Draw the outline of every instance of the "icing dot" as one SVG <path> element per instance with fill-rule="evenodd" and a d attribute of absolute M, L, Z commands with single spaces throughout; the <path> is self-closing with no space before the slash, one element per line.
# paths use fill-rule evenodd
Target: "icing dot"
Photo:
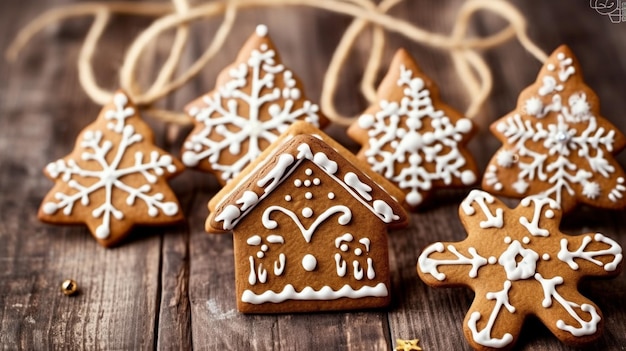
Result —
<path fill-rule="evenodd" d="M 550 218 L 549 219 L 554 217 L 554 211 L 550 210 L 546 210 L 545 214 L 546 218 Z"/>
<path fill-rule="evenodd" d="M 302 185 L 302 181 L 300 179 L 296 179 L 294 182 L 294 186 L 299 187 Z"/>
<path fill-rule="evenodd" d="M 302 261 L 302 265 L 305 270 L 310 272 L 311 271 L 315 270 L 316 266 L 317 266 L 317 262 L 316 258 L 312 255 L 308 254 L 303 257 Z"/>
<path fill-rule="evenodd" d="M 503 186 L 501 183 L 497 183 L 494 185 L 494 189 L 497 191 L 498 191 L 502 190 Z"/>
<path fill-rule="evenodd" d="M 494 264 L 498 263 L 497 262 L 497 258 L 494 256 L 492 256 L 488 258 L 488 263 L 493 265 Z"/>
<path fill-rule="evenodd" d="M 265 25 L 261 24 L 256 27 L 256 34 L 261 37 L 265 37 L 268 33 L 268 27 Z"/>
<path fill-rule="evenodd" d="M 362 254 L 362 250 L 360 248 L 356 248 L 354 252 L 356 254 L 354 255 L 360 256 Z"/>
<path fill-rule="evenodd" d="M 461 176 L 461 180 L 464 185 L 468 185 L 473 184 L 476 180 L 476 178 L 475 173 L 469 170 L 466 170 L 462 172 Z"/>
<path fill-rule="evenodd" d="M 268 250 L 268 246 L 265 244 L 264 243 L 261 247 L 261 249 L 264 253 L 265 252 Z"/>
<path fill-rule="evenodd" d="M 268 47 L 266 44 L 262 44 L 260 47 L 261 51 L 267 51 Z"/>
<path fill-rule="evenodd" d="M 286 195 L 284 199 L 286 200 L 284 201 L 288 201 L 288 202 L 292 200 L 292 197 L 290 195 Z"/>
<path fill-rule="evenodd" d="M 308 179 L 304 181 L 305 188 L 306 187 L 310 187 L 311 185 L 311 180 L 308 180 Z"/>
<path fill-rule="evenodd" d="M 343 244 L 340 246 L 340 250 L 344 252 L 348 251 L 348 246 L 347 244 Z"/>
<path fill-rule="evenodd" d="M 320 185 L 321 182 L 319 178 L 314 178 L 313 180 L 313 184 L 316 185 Z"/>
<path fill-rule="evenodd" d="M 309 168 L 305 170 L 305 174 L 308 176 L 312 175 L 312 170 Z"/>
<path fill-rule="evenodd" d="M 509 244 L 511 243 L 511 238 L 508 236 L 507 235 L 504 239 L 504 243 Z"/>
<path fill-rule="evenodd" d="M 265 252 L 259 251 L 258 251 L 256 255 L 258 258 L 263 258 L 265 254 L 263 253 Z"/>
<path fill-rule="evenodd" d="M 372 115 L 363 115 L 359 118 L 358 123 L 360 128 L 366 129 L 370 128 L 374 123 L 374 116 Z"/>
<path fill-rule="evenodd" d="M 617 180 L 618 183 L 623 184 L 625 180 L 624 179 L 623 177 L 618 177 Z"/>
<path fill-rule="evenodd" d="M 548 261 L 550 259 L 550 255 L 548 253 L 544 253 L 542 256 L 542 258 L 544 261 Z"/>
<path fill-rule="evenodd" d="M 528 244 L 530 241 L 530 239 L 529 238 L 525 236 L 526 237 L 523 237 L 522 241 L 524 244 Z"/>
<path fill-rule="evenodd" d="M 313 210 L 311 208 L 307 207 L 306 207 L 302 209 L 302 215 L 306 218 L 310 218 L 313 214 Z"/>
<path fill-rule="evenodd" d="M 312 199 L 313 196 L 311 192 L 306 192 L 305 194 L 305 198 L 308 199 Z"/>
<path fill-rule="evenodd" d="M 557 55 L 557 59 L 562 60 L 566 59 L 565 58 L 565 57 L 564 53 L 558 53 Z"/>
<path fill-rule="evenodd" d="M 333 199 L 335 198 L 335 194 L 333 192 L 329 192 L 328 194 L 328 198 L 332 200 Z"/>
<path fill-rule="evenodd" d="M 555 69 L 555 68 L 554 64 L 549 64 L 548 63 L 547 68 L 549 71 L 554 71 Z"/>

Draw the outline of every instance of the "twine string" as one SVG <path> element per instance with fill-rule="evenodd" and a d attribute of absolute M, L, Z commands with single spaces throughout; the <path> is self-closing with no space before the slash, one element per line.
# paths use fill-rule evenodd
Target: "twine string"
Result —
<path fill-rule="evenodd" d="M 157 18 L 136 37 L 127 50 L 120 71 L 120 87 L 125 90 L 133 101 L 153 117 L 165 122 L 188 124 L 191 120 L 180 112 L 152 109 L 154 103 L 182 86 L 199 74 L 202 70 L 220 50 L 231 32 L 238 12 L 243 9 L 280 6 L 306 6 L 354 17 L 353 21 L 345 31 L 333 54 L 323 80 L 320 105 L 323 113 L 332 121 L 343 126 L 351 124 L 355 117 L 343 116 L 336 110 L 334 101 L 341 71 L 359 36 L 371 26 L 371 44 L 369 54 L 360 85 L 361 92 L 370 104 L 377 101 L 375 82 L 381 67 L 385 41 L 385 32 L 395 32 L 415 42 L 449 53 L 459 78 L 468 93 L 470 101 L 465 114 L 471 118 L 475 117 L 488 97 L 493 85 L 492 74 L 485 60 L 478 52 L 499 46 L 514 38 L 530 53 L 543 63 L 548 57 L 528 36 L 526 19 L 513 5 L 503 0 L 470 0 L 464 3 L 458 14 L 450 35 L 429 31 L 387 13 L 404 0 L 383 0 L 377 5 L 371 0 L 224 0 L 190 6 L 187 0 L 171 0 L 173 3 L 99 2 L 74 4 L 50 10 L 37 17 L 20 31 L 6 53 L 7 59 L 13 61 L 17 59 L 19 53 L 36 34 L 51 24 L 78 17 L 92 16 L 94 19 L 82 45 L 77 62 L 80 83 L 89 97 L 98 104 L 109 103 L 113 92 L 103 88 L 96 82 L 92 59 L 100 39 L 114 14 L 150 17 Z M 168 56 L 153 82 L 145 89 L 138 84 L 137 75 L 140 61 L 147 47 L 158 39 L 164 32 L 176 30 Z M 190 35 L 190 23 L 223 15 L 223 19 L 206 50 L 190 65 L 181 71 L 180 62 Z M 508 25 L 497 33 L 482 37 L 471 38 L 467 36 L 472 18 L 481 10 L 503 18 Z"/>

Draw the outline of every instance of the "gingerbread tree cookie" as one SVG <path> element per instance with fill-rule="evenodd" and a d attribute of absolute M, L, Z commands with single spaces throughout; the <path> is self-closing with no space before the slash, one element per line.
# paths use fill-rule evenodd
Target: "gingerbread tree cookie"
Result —
<path fill-rule="evenodd" d="M 578 282 L 584 277 L 604 277 L 617 275 L 621 269 L 622 249 L 616 242 L 599 233 L 574 236 L 562 234 L 559 230 L 561 212 L 555 200 L 539 196 L 525 197 L 517 208 L 511 209 L 488 193 L 474 189 L 461 204 L 459 214 L 469 236 L 464 241 L 451 243 L 436 243 L 425 248 L 418 260 L 417 270 L 420 277 L 425 283 L 435 287 L 464 285 L 476 291 L 475 299 L 464 321 L 464 333 L 473 348 L 480 350 L 507 349 L 513 346 L 519 335 L 523 322 L 528 315 L 534 315 L 545 324 L 554 335 L 564 342 L 576 345 L 587 343 L 599 337 L 603 321 L 601 313 L 596 305 L 577 291 Z"/>
<path fill-rule="evenodd" d="M 297 77 L 281 63 L 278 53 L 268 35 L 267 26 L 259 25 L 254 33 L 242 48 L 235 62 L 222 71 L 217 80 L 216 89 L 191 102 L 186 108 L 187 113 L 194 118 L 195 128 L 183 145 L 182 160 L 186 166 L 193 167 L 216 174 L 222 185 L 238 174 L 296 120 L 302 120 L 310 123 L 317 127 L 324 127 L 328 120 L 319 113 L 319 107 L 306 99 L 302 85 Z"/>
<path fill-rule="evenodd" d="M 596 207 L 617 209 L 626 207 L 626 188 L 624 172 L 613 156 L 626 145 L 626 141 L 622 133 L 601 115 L 598 97 L 584 82 L 579 64 L 568 47 L 562 45 L 548 59 L 541 70 L 535 83 L 527 88 L 520 94 L 516 109 L 491 125 L 491 131 L 503 144 L 490 161 L 483 180 L 483 188 L 498 194 L 514 197 L 523 197 L 535 194 L 544 194 L 556 200 L 566 212 L 581 202 Z"/>
<path fill-rule="evenodd" d="M 166 152 L 154 146 L 152 132 L 147 124 L 141 120 L 136 108 L 123 92 L 117 92 L 110 104 L 104 106 L 97 119 L 80 133 L 73 151 L 68 156 L 46 165 L 45 174 L 55 181 L 55 185 L 44 199 L 38 213 L 39 219 L 53 224 L 65 223 L 70 224 L 85 223 L 98 242 L 105 246 L 111 246 L 123 239 L 135 224 L 152 225 L 173 223 L 184 219 L 176 198 L 165 179 L 171 177 L 183 169 L 179 162 Z"/>
<path fill-rule="evenodd" d="M 363 146 L 357 156 L 368 162 L 372 169 L 392 181 L 406 193 L 405 205 L 413 210 L 419 206 L 435 187 L 472 185 L 477 179 L 476 165 L 465 146 L 474 130 L 471 121 L 440 101 L 438 90 L 434 83 L 420 71 L 413 59 L 405 50 L 401 49 L 396 53 L 388 72 L 378 89 L 379 102 L 369 107 L 362 115 L 348 130 L 348 135 Z"/>

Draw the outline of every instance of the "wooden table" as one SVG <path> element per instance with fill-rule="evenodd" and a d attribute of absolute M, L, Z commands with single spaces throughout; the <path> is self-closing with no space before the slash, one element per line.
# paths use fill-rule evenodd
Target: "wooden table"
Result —
<path fill-rule="evenodd" d="M 233 252 L 231 235 L 207 235 L 203 229 L 207 202 L 219 187 L 211 176 L 188 170 L 171 182 L 188 218 L 187 224 L 156 229 L 136 228 L 129 241 L 117 249 L 100 248 L 84 227 L 51 226 L 40 223 L 35 214 L 42 198 L 53 184 L 41 174 L 46 163 L 69 153 L 80 130 L 95 118 L 99 110 L 80 89 L 74 62 L 90 20 L 74 20 L 47 30 L 33 41 L 15 65 L 0 63 L 0 344 L 5 349 L 164 349 L 265 350 L 269 349 L 374 350 L 394 348 L 396 338 L 418 339 L 425 350 L 468 350 L 460 325 L 474 295 L 466 289 L 431 289 L 419 280 L 414 269 L 420 249 L 435 240 L 461 240 L 466 236 L 456 211 L 467 190 L 443 192 L 432 206 L 412 216 L 412 227 L 390 234 L 393 306 L 383 311 L 287 315 L 241 315 L 235 309 Z M 529 20 L 529 34 L 547 53 L 562 43 L 570 45 L 580 60 L 588 83 L 601 97 L 603 114 L 622 130 L 626 132 L 626 23 L 616 25 L 589 7 L 589 1 L 520 1 L 515 1 Z M 238 25 L 222 52 L 198 78 L 162 102 L 162 108 L 181 109 L 190 99 L 213 88 L 216 73 L 231 60 L 257 23 L 267 23 L 285 62 L 301 76 L 313 101 L 319 100 L 323 72 L 349 18 L 303 7 L 241 12 Z M 496 80 L 491 98 L 476 121 L 483 128 L 470 145 L 482 169 L 499 144 L 485 126 L 513 108 L 519 92 L 533 81 L 541 64 L 514 42 L 485 53 Z M 604 335 L 591 349 L 626 350 L 626 274 L 614 280 L 582 285 L 582 291 L 602 308 L 606 324 Z M 462 110 L 469 101 L 445 53 L 410 43 L 399 35 L 389 35 L 386 63 L 395 49 L 405 45 L 426 72 L 438 82 L 448 103 Z M 97 77 L 106 88 L 117 88 L 116 74 L 125 48 L 136 33 L 149 24 L 148 20 L 116 17 L 96 54 Z M 606 233 L 626 248 L 626 216 L 620 213 L 582 207 L 565 219 L 561 229 L 572 234 L 594 231 Z M 422 0 L 400 5 L 392 12 L 426 28 L 448 33 L 461 0 L 439 2 Z M 17 30 L 42 11 L 71 0 L 23 1 L 0 1 L 0 49 L 4 50 Z M 356 88 L 367 56 L 368 40 L 363 39 L 356 48 L 342 79 L 337 99 L 342 112 L 356 114 L 366 106 Z M 526 322 L 517 350 L 567 350 L 537 320 Z M 188 131 L 146 118 L 157 134 L 157 143 L 178 156 L 181 142 Z M 204 48 L 217 22 L 194 26 L 193 41 L 183 61 L 189 63 Z M 166 42 L 151 47 L 143 66 L 144 77 L 153 77 L 167 52 Z M 473 32 L 483 35 L 502 27 L 502 21 L 482 13 L 473 24 Z M 68 298 L 59 292 L 60 282 L 68 277 L 80 282 L 80 295 Z M 329 132 L 354 150 L 356 145 L 348 141 L 342 128 L 333 127 Z M 626 166 L 626 152 L 617 159 Z"/>

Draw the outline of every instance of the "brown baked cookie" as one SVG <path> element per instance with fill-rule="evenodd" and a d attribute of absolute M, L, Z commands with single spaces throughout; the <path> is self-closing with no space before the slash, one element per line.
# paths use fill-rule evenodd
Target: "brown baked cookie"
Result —
<path fill-rule="evenodd" d="M 617 275 L 621 271 L 622 250 L 618 243 L 598 233 L 570 236 L 559 232 L 561 212 L 555 200 L 539 196 L 525 197 L 517 208 L 511 209 L 490 194 L 474 189 L 462 203 L 459 210 L 461 220 L 468 233 L 468 237 L 460 242 L 433 244 L 424 249 L 418 260 L 417 269 L 420 278 L 429 285 L 436 287 L 463 285 L 475 291 L 475 299 L 463 323 L 465 336 L 473 348 L 480 350 L 507 349 L 514 346 L 527 315 L 535 315 L 559 340 L 572 345 L 582 345 L 598 338 L 601 334 L 603 323 L 601 312 L 594 303 L 580 294 L 576 288 L 583 277 L 605 277 Z"/>
<path fill-rule="evenodd" d="M 491 125 L 491 131 L 503 144 L 490 161 L 483 179 L 483 188 L 493 193 L 520 198 L 535 194 L 543 194 L 556 200 L 567 213 L 580 202 L 596 207 L 618 209 L 626 207 L 626 188 L 624 171 L 614 157 L 626 144 L 626 140 L 620 131 L 601 115 L 598 97 L 583 81 L 581 69 L 575 57 L 567 46 L 560 46 L 546 61 L 535 82 L 520 94 L 516 109 Z"/>
<path fill-rule="evenodd" d="M 206 223 L 208 232 L 233 231 L 234 243 L 237 307 L 243 313 L 274 313 L 371 308 L 386 306 L 391 301 L 387 238 L 387 229 L 407 225 L 408 218 L 401 205 L 382 188 L 395 188 L 377 174 L 372 174 L 348 151 L 317 129 L 303 122 L 298 122 L 266 150 L 255 163 L 248 166 L 209 202 L 210 214 Z M 392 189 L 392 194 L 400 192 Z"/>
<path fill-rule="evenodd" d="M 302 120 L 322 128 L 327 124 L 327 120 L 319 111 L 318 106 L 306 99 L 303 86 L 297 77 L 281 63 L 278 53 L 268 35 L 266 25 L 259 25 L 240 51 L 235 62 L 224 69 L 218 77 L 215 89 L 191 102 L 186 108 L 186 112 L 194 119 L 195 127 L 184 143 L 182 154 L 183 163 L 187 166 L 214 173 L 223 185 L 239 173 L 295 121 Z"/>
<path fill-rule="evenodd" d="M 74 150 L 67 156 L 47 165 L 45 174 L 55 181 L 55 185 L 44 199 L 38 213 L 39 220 L 55 224 L 86 224 L 94 237 L 102 246 L 111 247 L 124 238 L 135 224 L 146 225 L 170 224 L 184 219 L 177 199 L 165 180 L 183 170 L 182 165 L 170 155 L 154 145 L 153 134 L 148 125 L 142 121 L 135 106 L 122 91 L 115 93 L 112 103 L 104 106 L 97 119 L 79 134 Z"/>
<path fill-rule="evenodd" d="M 477 169 L 473 158 L 465 146 L 472 134 L 474 129 L 471 121 L 452 108 L 441 101 L 437 87 L 428 77 L 421 72 L 412 57 L 405 50 L 399 49 L 393 59 L 388 72 L 378 89 L 378 103 L 370 106 L 348 130 L 348 135 L 363 146 L 357 156 L 368 162 L 371 168 L 393 182 L 406 193 L 405 206 L 413 210 L 421 205 L 434 188 L 453 186 L 466 186 L 474 184 L 477 179 Z"/>

